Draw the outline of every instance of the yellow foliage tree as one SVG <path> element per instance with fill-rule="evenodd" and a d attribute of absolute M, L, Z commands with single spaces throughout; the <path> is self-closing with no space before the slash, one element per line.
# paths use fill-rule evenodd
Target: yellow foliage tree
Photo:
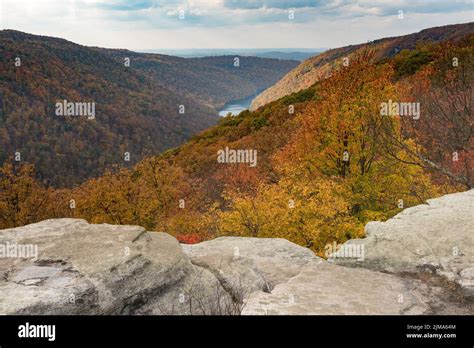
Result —
<path fill-rule="evenodd" d="M 148 158 L 132 169 L 121 169 L 114 173 L 110 171 L 100 178 L 91 180 L 74 191 L 73 195 L 77 203 L 77 216 L 82 217 L 93 223 L 134 224 L 143 226 L 149 229 L 161 228 L 164 219 L 179 208 L 179 200 L 184 198 L 189 192 L 189 184 L 180 168 L 171 165 L 165 161 L 154 158 Z"/>
<path fill-rule="evenodd" d="M 45 190 L 34 178 L 34 167 L 30 164 L 12 164 L 7 160 L 0 169 L 0 229 L 5 228 L 24 225 L 38 221 L 45 215 L 44 207 L 47 201 L 47 195 L 45 195 Z"/>
<path fill-rule="evenodd" d="M 367 55 L 351 61 L 351 65 L 337 72 L 318 86 L 318 101 L 309 105 L 298 117 L 301 126 L 290 143 L 274 157 L 283 176 L 292 171 L 296 175 L 317 176 L 321 175 L 332 180 L 339 180 L 342 185 L 347 188 L 345 199 L 351 206 L 351 213 L 363 222 L 376 219 L 386 219 L 401 209 L 411 205 L 423 203 L 425 199 L 439 194 L 437 188 L 432 184 L 429 176 L 418 166 L 403 163 L 388 155 L 392 150 L 383 133 L 388 129 L 395 132 L 394 136 L 401 138 L 400 122 L 397 117 L 380 115 L 381 105 L 391 100 L 399 101 L 399 94 L 392 81 L 393 71 L 391 65 L 373 65 Z M 398 151 L 401 158 L 406 157 L 406 153 Z M 404 142 L 409 146 L 410 142 L 407 138 Z"/>
<path fill-rule="evenodd" d="M 235 192 L 227 193 L 226 197 L 231 203 L 230 210 L 221 212 L 219 216 L 219 233 L 223 235 L 237 235 L 259 237 L 284 238 L 301 245 L 310 248 L 323 257 L 325 245 L 335 242 L 343 242 L 351 238 L 357 238 L 363 235 L 362 225 L 350 215 L 350 205 L 344 198 L 344 187 L 333 181 L 322 178 L 297 178 L 285 178 L 275 185 L 262 185 L 255 196 L 241 195 Z"/>

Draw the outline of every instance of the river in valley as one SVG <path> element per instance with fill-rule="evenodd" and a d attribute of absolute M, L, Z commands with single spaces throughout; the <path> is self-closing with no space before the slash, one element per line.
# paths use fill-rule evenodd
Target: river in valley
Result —
<path fill-rule="evenodd" d="M 224 117 L 228 115 L 229 112 L 233 115 L 237 115 L 241 112 L 245 110 L 249 109 L 250 106 L 252 101 L 256 96 L 257 95 L 253 95 L 253 96 L 240 100 L 233 101 L 228 103 L 220 110 L 219 111 L 219 116 Z"/>

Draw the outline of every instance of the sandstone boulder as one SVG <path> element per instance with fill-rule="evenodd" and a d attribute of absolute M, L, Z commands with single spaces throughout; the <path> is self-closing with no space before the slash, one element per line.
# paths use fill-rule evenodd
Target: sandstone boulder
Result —
<path fill-rule="evenodd" d="M 363 269 L 351 269 L 346 267 L 336 266 L 326 262 L 305 265 L 298 274 L 286 282 L 276 286 L 271 293 L 257 292 L 251 294 L 243 310 L 243 314 L 276 315 L 375 315 L 425 314 L 431 312 L 430 299 L 424 295 L 423 286 L 418 282 L 405 280 L 399 277 Z"/>
<path fill-rule="evenodd" d="M 355 256 L 337 252 L 327 261 L 318 257 L 310 250 L 279 238 L 263 238 L 223 237 L 193 245 L 180 245 L 174 237 L 164 233 L 146 231 L 143 227 L 91 224 L 79 219 L 53 219 L 30 225 L 0 231 L 0 314 L 258 314 L 282 314 L 295 315 L 320 314 L 472 314 L 474 310 L 472 293 L 474 285 L 474 190 L 430 200 L 426 204 L 407 209 L 386 222 L 373 222 L 366 225 L 367 238 L 346 242 L 343 246 L 355 252 Z"/>
<path fill-rule="evenodd" d="M 431 299 L 422 295 L 426 290 L 420 282 L 368 270 L 359 270 L 333 265 L 318 257 L 310 250 L 283 239 L 260 238 L 222 237 L 213 240 L 193 245 L 183 245 L 183 248 L 194 264 L 209 270 L 219 279 L 221 283 L 235 298 L 244 302 L 242 313 L 248 315 L 276 314 L 289 315 L 330 314 L 423 314 L 431 311 L 430 303 Z"/>
<path fill-rule="evenodd" d="M 328 260 L 337 264 L 352 267 L 361 267 L 396 274 L 417 274 L 430 273 L 443 278 L 460 286 L 465 296 L 469 297 L 474 296 L 474 190 L 451 194 L 439 198 L 428 200 L 426 204 L 415 206 L 404 210 L 393 218 L 383 222 L 371 222 L 366 225 L 366 238 L 347 242 L 341 247 L 356 250 L 363 246 L 364 254 L 362 258 L 332 257 Z"/>
<path fill-rule="evenodd" d="M 160 314 L 220 314 L 221 308 L 230 308 L 232 303 L 228 294 L 209 271 L 194 266 L 183 252 L 176 239 L 164 233 L 146 232 L 144 228 L 136 226 L 94 225 L 78 219 L 54 219 L 26 226 L 0 231 L 0 245 L 6 245 L 12 250 L 23 245 L 33 245 L 37 247 L 37 257 L 0 257 L 0 314 L 137 314 L 141 313 Z M 191 307 L 189 302 L 194 295 L 198 298 Z"/>
<path fill-rule="evenodd" d="M 303 266 L 309 263 L 322 260 L 310 250 L 279 238 L 221 237 L 216 239 L 192 245 L 183 245 L 183 250 L 190 258 L 194 264 L 209 270 L 219 279 L 221 283 L 237 300 L 241 300 L 248 296 L 251 292 L 259 290 L 269 293 L 276 285 L 287 281 L 298 274 Z"/>

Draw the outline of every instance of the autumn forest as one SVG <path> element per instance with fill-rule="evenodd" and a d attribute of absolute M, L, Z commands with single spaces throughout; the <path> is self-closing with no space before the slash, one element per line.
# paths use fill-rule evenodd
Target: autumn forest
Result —
<path fill-rule="evenodd" d="M 236 115 L 218 118 L 216 110 L 227 102 L 255 94 L 273 85 L 299 64 L 294 61 L 241 57 L 240 70 L 236 69 L 234 57 L 188 59 L 80 46 L 61 40 L 8 31 L 0 32 L 1 67 L 0 140 L 0 229 L 24 225 L 51 218 L 68 217 L 81 218 L 93 223 L 140 225 L 151 231 L 166 231 L 183 243 L 194 243 L 223 236 L 281 237 L 311 249 L 323 258 L 326 245 L 363 237 L 365 223 L 375 220 L 384 221 L 406 208 L 450 192 L 467 190 L 474 187 L 474 118 L 472 114 L 474 71 L 474 27 L 470 22 L 453 36 L 420 39 L 404 47 L 400 40 L 395 51 L 386 41 L 365 43 L 330 56 L 323 65 L 310 67 L 315 80 L 282 97 Z M 54 99 L 98 100 L 97 119 L 54 118 Z M 227 148 L 254 151 L 258 159 L 254 167 L 245 162 L 223 163 L 217 160 L 218 152 Z M 17 52 L 23 52 L 22 67 L 14 66 Z M 128 70 L 122 63 L 129 56 L 132 68 Z M 181 116 L 178 105 L 184 105 L 186 110 Z M 133 160 L 123 159 L 128 152 Z"/>

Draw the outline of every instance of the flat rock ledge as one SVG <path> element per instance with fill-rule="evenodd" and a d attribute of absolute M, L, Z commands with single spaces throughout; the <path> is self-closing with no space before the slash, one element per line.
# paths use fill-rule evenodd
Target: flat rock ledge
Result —
<path fill-rule="evenodd" d="M 363 257 L 338 257 L 337 253 L 327 260 L 336 264 L 351 267 L 359 267 L 399 275 L 410 275 L 416 278 L 426 277 L 428 274 L 439 279 L 439 281 L 458 289 L 463 297 L 474 297 L 474 190 L 451 194 L 435 199 L 428 200 L 426 204 L 415 206 L 404 210 L 393 218 L 383 222 L 370 222 L 365 226 L 366 238 L 357 240 L 350 240 L 343 245 L 341 255 L 346 255 L 353 251 L 364 251 Z"/>
<path fill-rule="evenodd" d="M 373 222 L 366 225 L 367 238 L 345 242 L 327 261 L 314 255 L 310 250 L 283 239 L 266 238 L 223 237 L 193 245 L 183 245 L 166 233 L 146 231 L 143 227 L 92 224 L 80 219 L 53 219 L 21 227 L 0 231 L 0 314 L 74 314 L 237 315 L 384 314 L 473 314 L 474 251 L 473 234 L 474 190 L 430 200 L 426 204 L 407 209 L 386 222 Z"/>
<path fill-rule="evenodd" d="M 53 219 L 17 228 L 0 231 L 0 244 L 18 250 L 31 246 L 37 247 L 37 257 L 0 257 L 0 314 L 220 314 L 223 309 L 231 309 L 233 304 L 230 296 L 222 287 L 213 274 L 203 268 L 194 266 L 188 257 L 184 255 L 177 240 L 168 234 L 155 232 L 146 232 L 144 228 L 136 226 L 95 225 L 79 219 Z"/>

